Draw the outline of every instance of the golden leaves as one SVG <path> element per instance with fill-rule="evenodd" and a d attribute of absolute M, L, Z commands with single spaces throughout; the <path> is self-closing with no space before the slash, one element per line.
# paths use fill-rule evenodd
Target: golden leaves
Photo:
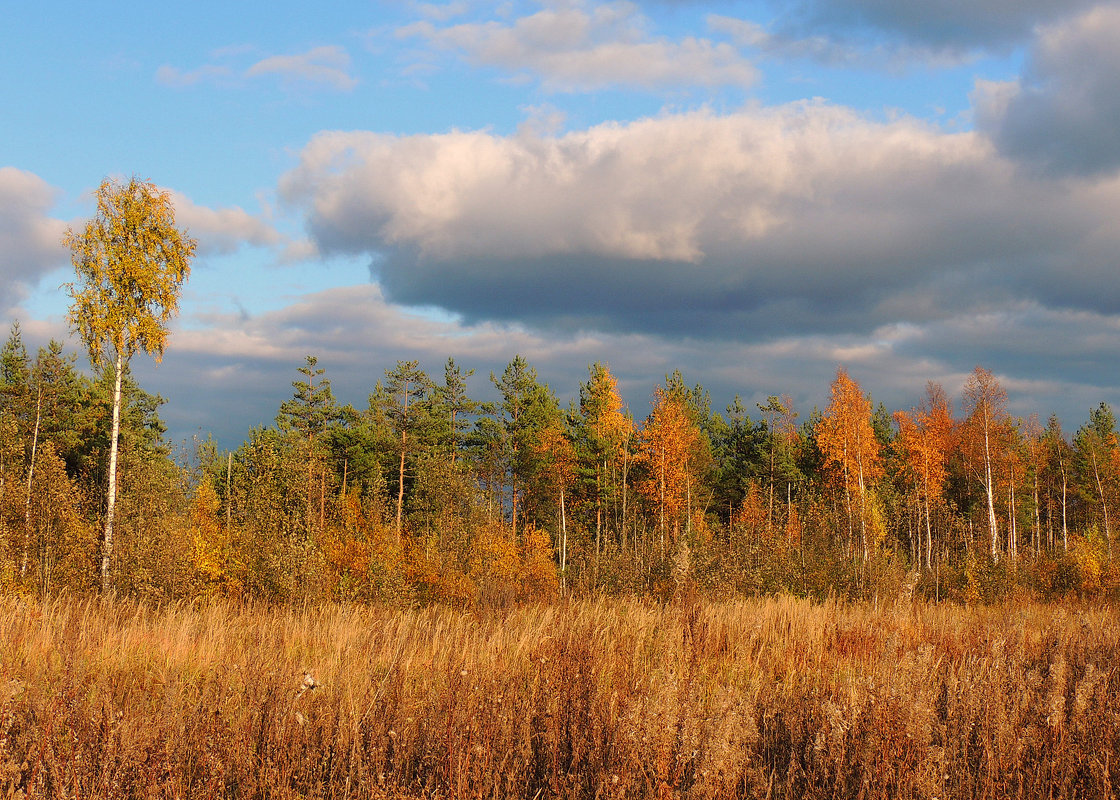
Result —
<path fill-rule="evenodd" d="M 97 191 L 97 212 L 80 234 L 69 228 L 62 242 L 70 249 L 77 280 L 67 286 L 73 302 L 69 315 L 71 326 L 80 335 L 95 363 L 102 363 L 111 350 L 128 358 L 140 348 L 160 361 L 167 341 L 167 324 L 177 311 L 181 287 L 188 276 L 196 243 L 176 227 L 170 195 L 153 184 L 132 178 L 124 185 L 106 179 Z"/>

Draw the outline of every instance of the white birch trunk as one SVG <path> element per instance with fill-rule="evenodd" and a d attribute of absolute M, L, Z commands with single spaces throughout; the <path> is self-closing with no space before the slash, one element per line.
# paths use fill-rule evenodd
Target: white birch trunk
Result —
<path fill-rule="evenodd" d="M 25 501 L 24 530 L 24 540 L 20 573 L 21 580 L 25 577 L 28 568 L 31 531 L 31 504 L 33 481 L 37 450 L 37 442 L 41 421 L 42 386 L 40 381 L 37 394 L 36 417 L 28 473 Z"/>
<path fill-rule="evenodd" d="M 124 362 L 122 348 L 118 348 L 117 352 L 110 451 L 105 532 L 103 538 L 100 570 L 101 590 L 102 594 L 107 594 L 110 588 L 110 574 L 113 545 L 117 479 L 118 444 L 120 427 L 122 375 Z"/>

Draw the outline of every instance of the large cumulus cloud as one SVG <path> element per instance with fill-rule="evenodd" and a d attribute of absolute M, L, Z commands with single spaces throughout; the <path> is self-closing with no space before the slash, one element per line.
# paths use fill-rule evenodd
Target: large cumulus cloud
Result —
<path fill-rule="evenodd" d="M 515 320 L 570 329 L 591 328 L 757 339 L 786 332 L 865 332 L 899 319 L 919 322 L 968 308 L 982 311 L 1012 298 L 1036 298 L 1105 311 L 1120 311 L 1120 287 L 1115 279 L 1100 280 L 1111 268 L 1108 251 L 1117 241 L 1109 223 L 1120 200 L 1117 185 L 1069 186 L 1026 175 L 996 153 L 987 138 L 975 133 L 948 134 L 913 120 L 869 121 L 845 109 L 810 103 L 724 115 L 699 112 L 607 125 L 553 137 L 524 133 L 506 138 L 483 132 L 398 137 L 367 133 L 323 133 L 306 146 L 299 164 L 280 183 L 283 197 L 305 209 L 312 236 L 323 252 L 369 253 L 388 298 L 399 303 L 439 306 L 473 319 Z"/>

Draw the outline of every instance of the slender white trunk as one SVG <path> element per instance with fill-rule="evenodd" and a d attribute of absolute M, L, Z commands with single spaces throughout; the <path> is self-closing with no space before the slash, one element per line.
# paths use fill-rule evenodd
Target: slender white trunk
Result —
<path fill-rule="evenodd" d="M 559 496 L 560 504 L 561 534 L 561 586 L 562 594 L 566 595 L 567 536 L 566 529 L 566 520 L 565 497 L 563 488 L 561 487 Z"/>
<path fill-rule="evenodd" d="M 988 513 L 988 518 L 991 540 L 991 553 L 993 560 L 997 560 L 999 556 L 998 523 L 994 507 L 994 493 L 991 464 L 990 441 L 987 414 L 985 409 L 984 430 L 985 458 L 985 471 L 986 475 L 985 488 L 987 497 Z"/>
<path fill-rule="evenodd" d="M 847 553 L 850 557 L 853 546 L 853 512 L 851 496 L 851 490 L 847 452 L 847 443 L 845 440 L 844 451 L 844 474 L 845 496 L 848 520 L 848 532 Z"/>
<path fill-rule="evenodd" d="M 686 508 L 687 512 L 686 527 L 686 534 L 691 535 L 692 508 L 691 503 L 691 482 L 690 477 L 686 471 L 685 475 L 686 481 Z"/>
<path fill-rule="evenodd" d="M 625 551 L 627 542 L 627 529 L 628 521 L 627 517 L 628 507 L 628 481 L 629 459 L 629 435 L 624 445 L 622 472 L 622 511 L 621 522 L 622 550 Z"/>
<path fill-rule="evenodd" d="M 1033 479 L 1034 522 L 1034 553 L 1036 557 L 1040 555 L 1041 549 L 1041 524 L 1040 519 L 1038 471 L 1036 467 Z"/>
<path fill-rule="evenodd" d="M 926 519 L 926 565 L 927 569 L 932 569 L 932 530 L 931 515 L 928 494 L 926 500 L 926 507 L 925 511 Z"/>
<path fill-rule="evenodd" d="M 1013 472 L 1010 479 L 1011 483 L 1009 490 L 1009 503 L 1008 516 L 1009 520 L 1008 529 L 1008 549 L 1011 560 L 1014 561 L 1017 556 L 1017 550 L 1018 544 L 1014 477 Z"/>
<path fill-rule="evenodd" d="M 861 457 L 858 463 L 858 485 L 860 496 L 860 525 L 863 554 L 863 559 L 865 563 L 869 561 L 869 554 L 870 550 L 866 522 L 867 513 L 866 504 L 866 489 Z"/>
<path fill-rule="evenodd" d="M 407 443 L 407 432 L 402 429 L 401 438 L 401 448 L 398 479 L 399 482 L 396 515 L 396 525 L 395 527 L 397 544 L 400 544 L 402 535 L 402 520 L 404 489 L 405 458 Z"/>
<path fill-rule="evenodd" d="M 227 454 L 226 506 L 226 535 L 228 539 L 231 522 L 232 494 L 231 489 L 232 459 L 232 451 Z M 345 487 L 345 477 L 344 482 Z"/>
<path fill-rule="evenodd" d="M 31 504 L 33 481 L 37 450 L 37 442 L 41 420 L 42 386 L 41 379 L 38 388 L 36 410 L 36 418 L 29 464 L 25 502 L 24 529 L 24 540 L 20 573 L 21 579 L 25 577 L 28 568 L 31 531 Z"/>
<path fill-rule="evenodd" d="M 598 563 L 601 553 L 602 529 L 602 462 L 596 461 L 596 530 L 595 537 L 596 559 L 596 569 L 598 569 Z"/>
<path fill-rule="evenodd" d="M 1063 552 L 1068 554 L 1068 537 L 1067 514 L 1067 496 L 1068 482 L 1061 451 L 1061 443 L 1057 441 L 1055 445 L 1057 451 L 1062 484 L 1062 530 Z"/>
<path fill-rule="evenodd" d="M 122 378 L 123 366 L 123 348 L 118 348 L 117 352 L 112 425 L 110 445 L 110 456 L 105 530 L 103 538 L 100 571 L 101 588 L 102 594 L 107 594 L 110 588 L 110 572 L 113 546 L 115 505 L 116 501 L 118 446 L 120 423 Z"/>

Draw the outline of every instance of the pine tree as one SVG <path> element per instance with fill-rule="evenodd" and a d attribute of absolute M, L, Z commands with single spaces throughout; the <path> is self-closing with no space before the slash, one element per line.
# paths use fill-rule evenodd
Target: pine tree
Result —
<path fill-rule="evenodd" d="M 1079 429 L 1074 438 L 1075 460 L 1081 496 L 1098 508 L 1103 529 L 1109 559 L 1111 559 L 1111 521 L 1112 497 L 1115 491 L 1116 476 L 1111 469 L 1119 447 L 1117 439 L 1115 416 L 1108 404 L 1102 402 L 1099 407 L 1091 411 L 1089 421 Z"/>
<path fill-rule="evenodd" d="M 518 529 L 518 512 L 533 471 L 533 448 L 538 430 L 547 419 L 549 410 L 557 405 L 547 387 L 539 384 L 536 371 L 518 354 L 507 366 L 499 380 L 492 373 L 490 379 L 500 393 L 500 400 L 495 410 L 498 415 L 498 428 L 501 438 L 501 453 L 510 493 L 511 526 L 515 537 Z"/>
<path fill-rule="evenodd" d="M 397 493 L 395 530 L 398 543 L 401 541 L 405 492 L 406 462 L 411 454 L 417 451 L 424 437 L 425 428 L 431 428 L 430 403 L 435 387 L 416 360 L 404 362 L 399 360 L 394 370 L 387 370 L 383 396 L 386 415 L 396 435 L 398 454 L 398 489 Z"/>
<path fill-rule="evenodd" d="M 341 412 L 334 399 L 329 380 L 323 377 L 325 370 L 317 367 L 318 358 L 307 354 L 304 366 L 297 369 L 304 379 L 293 381 L 292 385 L 295 390 L 293 397 L 282 404 L 277 417 L 277 424 L 281 431 L 293 433 L 304 443 L 307 476 L 306 495 L 305 535 L 309 537 L 313 528 L 313 512 L 316 486 L 315 473 L 321 457 L 319 445 L 327 428 L 341 419 Z M 320 529 L 324 512 L 325 473 L 320 476 Z"/>

